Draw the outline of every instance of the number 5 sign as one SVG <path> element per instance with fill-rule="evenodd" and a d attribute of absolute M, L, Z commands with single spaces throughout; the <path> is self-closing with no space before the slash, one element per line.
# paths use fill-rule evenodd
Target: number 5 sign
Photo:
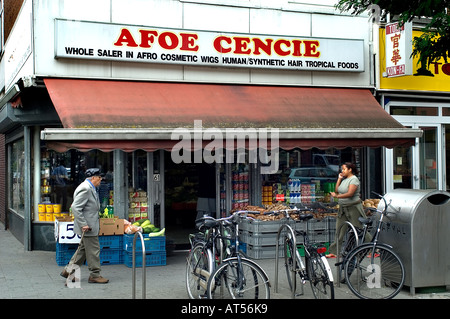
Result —
<path fill-rule="evenodd" d="M 73 230 L 74 226 L 74 222 L 72 221 L 61 221 L 55 220 L 55 240 L 60 243 L 79 243 L 81 239 L 81 236 L 77 235 Z"/>

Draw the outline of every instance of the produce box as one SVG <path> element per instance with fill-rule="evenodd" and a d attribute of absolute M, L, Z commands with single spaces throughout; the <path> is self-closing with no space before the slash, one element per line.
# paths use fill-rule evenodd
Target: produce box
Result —
<path fill-rule="evenodd" d="M 101 249 L 100 254 L 100 261 L 101 265 L 124 264 L 124 252 L 121 247 L 119 249 L 115 248 L 108 248 L 117 246 L 119 242 L 122 246 L 122 241 L 118 241 L 119 237 L 123 236 L 106 236 L 104 237 L 99 237 L 100 245 Z M 56 243 L 56 262 L 58 266 L 65 266 L 70 260 L 75 252 L 78 248 L 79 244 L 70 244 Z M 102 243 L 102 238 L 107 238 L 110 237 L 110 240 L 104 241 Z"/>
<path fill-rule="evenodd" d="M 113 218 L 100 218 L 100 227 L 99 236 L 112 235 L 123 235 L 124 233 L 124 220 L 120 219 L 116 216 Z"/>
<path fill-rule="evenodd" d="M 124 262 L 124 257 L 123 250 L 121 249 L 102 249 L 100 253 L 100 261 L 101 265 L 116 264 L 123 264 Z"/>
<path fill-rule="evenodd" d="M 122 249 L 123 243 L 123 239 L 124 235 L 111 235 L 107 236 L 99 236 L 99 242 L 101 250 L 106 249 Z"/>
<path fill-rule="evenodd" d="M 144 241 L 145 252 L 158 251 L 166 251 L 166 236 L 160 236 L 150 237 L 149 234 L 142 234 Z M 124 234 L 123 246 L 123 250 L 127 252 L 133 252 L 133 242 L 135 235 L 133 234 Z M 142 252 L 142 245 L 141 240 L 139 236 L 137 236 L 136 241 L 136 252 Z"/>
<path fill-rule="evenodd" d="M 159 266 L 166 265 L 166 251 L 159 251 L 157 252 L 146 252 L 145 257 L 145 259 L 146 267 L 155 266 Z M 128 267 L 132 268 L 132 252 L 123 251 L 124 253 L 124 264 Z M 143 259 L 142 252 L 135 252 L 135 266 L 138 267 L 142 268 L 143 264 Z"/>

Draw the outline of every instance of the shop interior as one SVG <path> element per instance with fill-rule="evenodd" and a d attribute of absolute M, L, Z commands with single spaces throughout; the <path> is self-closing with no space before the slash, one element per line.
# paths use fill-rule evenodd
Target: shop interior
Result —
<path fill-rule="evenodd" d="M 279 151 L 279 171 L 275 174 L 254 176 L 258 171 L 253 164 L 249 164 L 247 159 L 244 163 L 217 164 L 195 163 L 173 163 L 169 151 L 164 151 L 164 157 L 154 156 L 153 172 L 150 172 L 148 152 L 139 150 L 126 154 L 127 175 L 128 211 L 126 215 L 130 221 L 152 217 L 154 225 L 160 227 L 162 217 L 166 229 L 167 243 L 177 250 L 189 248 L 189 233 L 195 232 L 195 220 L 199 214 L 198 210 L 199 198 L 215 197 L 211 214 L 217 216 L 225 216 L 232 210 L 241 209 L 248 205 L 268 205 L 279 202 L 294 205 L 301 202 L 322 201 L 329 201 L 330 185 L 336 181 L 340 164 L 346 161 L 360 162 L 358 149 L 347 148 L 342 150 L 333 149 L 323 150 L 318 149 Z M 91 167 L 99 167 L 106 175 L 99 188 L 102 211 L 106 208 L 114 210 L 113 192 L 118 190 L 114 188 L 113 171 L 113 153 L 94 150 L 87 152 L 72 150 L 62 153 L 42 148 L 41 155 L 41 202 L 60 205 L 60 214 L 69 213 L 74 190 L 84 179 L 84 171 Z M 155 178 L 159 173 L 164 182 L 164 200 L 154 204 L 152 216 L 150 214 L 149 178 Z M 299 197 L 299 191 L 291 181 L 297 181 L 301 184 L 314 184 L 317 189 L 308 196 Z M 41 222 L 50 222 L 49 216 L 40 212 L 33 220 Z M 219 214 L 214 211 L 213 206 L 220 208 Z M 164 163 L 158 163 L 158 158 L 163 158 Z M 216 180 L 220 180 L 220 186 L 216 187 Z M 59 213 L 55 209 L 53 217 Z M 64 185 L 59 185 L 62 179 Z M 217 206 L 215 200 L 221 203 Z"/>

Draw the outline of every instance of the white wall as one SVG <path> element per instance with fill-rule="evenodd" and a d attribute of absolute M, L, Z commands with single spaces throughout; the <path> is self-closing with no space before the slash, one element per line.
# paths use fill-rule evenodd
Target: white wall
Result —
<path fill-rule="evenodd" d="M 33 0 L 34 18 L 34 75 L 39 76 L 48 76 L 165 81 L 175 81 L 296 85 L 371 87 L 369 49 L 370 31 L 367 17 L 359 17 L 343 16 L 334 10 L 333 0 L 310 1 L 270 0 L 107 0 Z M 236 68 L 219 68 L 127 62 L 116 62 L 54 58 L 54 18 L 149 26 L 214 31 L 332 38 L 365 39 L 365 72 L 357 73 L 314 71 L 296 71 Z"/>

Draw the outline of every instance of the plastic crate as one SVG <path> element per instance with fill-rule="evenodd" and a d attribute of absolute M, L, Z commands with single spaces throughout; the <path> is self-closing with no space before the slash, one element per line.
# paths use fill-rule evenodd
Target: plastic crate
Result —
<path fill-rule="evenodd" d="M 100 261 L 101 265 L 116 264 L 123 264 L 124 260 L 123 255 L 124 253 L 122 249 L 102 249 L 100 253 Z"/>
<path fill-rule="evenodd" d="M 327 218 L 326 216 L 326 219 L 329 223 L 329 228 L 331 229 L 335 229 L 336 231 L 336 217 L 332 216 L 328 216 Z"/>
<path fill-rule="evenodd" d="M 67 265 L 75 252 L 78 248 L 79 244 L 66 244 L 56 243 L 56 259 L 57 265 L 62 266 Z M 100 252 L 100 262 L 102 265 L 115 264 L 123 264 L 123 249 L 116 249 L 102 248 Z"/>
<path fill-rule="evenodd" d="M 246 253 L 249 258 L 256 259 L 262 259 L 275 258 L 276 256 L 276 245 L 266 246 L 259 246 L 247 245 L 247 253 Z M 279 247 L 279 257 L 284 257 L 284 253 L 282 244 Z"/>
<path fill-rule="evenodd" d="M 329 223 L 328 219 L 324 219 L 326 218 L 320 220 L 318 219 L 310 219 L 308 222 L 308 231 L 324 230 L 328 230 L 329 228 Z"/>
<path fill-rule="evenodd" d="M 292 220 L 289 222 L 289 226 L 293 229 L 297 231 L 307 231 L 308 223 L 309 222 L 304 221 L 300 221 Z"/>
<path fill-rule="evenodd" d="M 123 247 L 123 235 L 109 235 L 105 236 L 99 236 L 99 241 L 101 250 L 102 249 L 122 249 Z"/>
<path fill-rule="evenodd" d="M 265 232 L 278 232 L 278 231 L 282 225 L 286 224 L 287 220 L 285 219 L 276 220 L 272 221 L 266 221 L 256 220 L 244 219 L 240 221 L 239 225 L 239 229 L 242 230 L 246 230 L 250 232 L 260 233 Z"/>
<path fill-rule="evenodd" d="M 159 266 L 166 265 L 166 252 L 164 251 L 157 251 L 153 252 L 146 252 L 145 257 L 145 259 L 146 267 L 155 266 Z M 131 268 L 132 266 L 132 252 L 130 252 L 124 251 L 124 262 L 126 266 Z M 140 269 L 143 265 L 142 252 L 138 253 L 139 252 L 135 252 L 135 266 Z"/>
<path fill-rule="evenodd" d="M 246 231 L 242 231 L 239 235 L 240 239 L 244 242 L 250 245 L 256 246 L 271 245 L 276 245 L 278 233 L 259 233 Z M 281 232 L 279 239 L 279 243 L 282 243 L 283 235 Z"/>
<path fill-rule="evenodd" d="M 166 236 L 160 236 L 150 237 L 149 234 L 143 234 L 144 244 L 146 252 L 161 251 L 166 251 Z M 126 234 L 125 233 L 123 243 L 123 250 L 129 252 L 133 252 L 133 246 L 134 234 L 130 235 Z M 140 236 L 137 236 L 136 241 L 136 252 L 142 252 L 142 245 L 141 241 Z"/>
<path fill-rule="evenodd" d="M 309 231 L 308 234 L 309 239 L 311 243 L 322 243 L 329 242 L 330 237 L 329 235 L 329 231 L 327 230 L 319 230 L 321 231 L 316 230 L 314 231 Z"/>

